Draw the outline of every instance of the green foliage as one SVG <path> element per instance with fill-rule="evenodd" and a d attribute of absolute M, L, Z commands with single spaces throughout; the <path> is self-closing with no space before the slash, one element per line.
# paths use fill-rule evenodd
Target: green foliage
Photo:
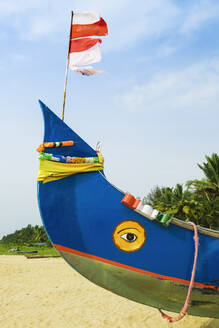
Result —
<path fill-rule="evenodd" d="M 203 163 L 202 165 L 198 164 L 198 165 L 203 171 L 206 177 L 206 179 L 214 185 L 216 189 L 219 189 L 219 156 L 215 153 L 214 153 L 210 156 L 212 157 L 206 156 L 205 157 L 208 163 Z"/>
<path fill-rule="evenodd" d="M 198 164 L 199 168 L 204 172 L 205 178 L 198 180 L 197 179 L 190 181 L 187 182 L 187 185 L 190 190 L 193 190 L 194 193 L 199 194 L 207 198 L 209 201 L 215 199 L 219 199 L 219 156 L 214 153 L 210 156 L 212 157 L 205 156 L 207 162 L 202 164 Z"/>
<path fill-rule="evenodd" d="M 186 183 L 186 188 L 184 189 L 182 184 L 178 184 L 173 188 L 156 186 L 143 200 L 144 204 L 148 204 L 160 211 L 185 221 L 192 221 L 199 225 L 213 229 L 217 228 L 219 225 L 219 156 L 213 153 L 211 157 L 206 156 L 206 163 L 201 164 L 197 164 L 202 170 L 206 177 L 200 180 L 195 179 Z"/>
<path fill-rule="evenodd" d="M 30 224 L 25 227 L 19 230 L 17 230 L 13 233 L 7 235 L 3 237 L 0 241 L 1 244 L 11 244 L 22 245 L 26 244 L 43 243 L 47 243 L 45 244 L 52 246 L 43 226 L 31 226 Z"/>

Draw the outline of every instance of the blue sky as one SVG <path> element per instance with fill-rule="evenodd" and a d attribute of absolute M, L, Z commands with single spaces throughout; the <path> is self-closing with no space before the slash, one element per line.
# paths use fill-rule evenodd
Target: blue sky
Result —
<path fill-rule="evenodd" d="M 99 139 L 103 144 L 102 150 L 105 158 L 105 172 L 109 180 L 124 191 L 128 191 L 143 198 L 155 185 L 170 186 L 195 178 L 202 178 L 202 173 L 195 163 L 203 163 L 205 154 L 218 153 L 219 89 L 219 1 L 140 0 L 136 3 L 130 0 L 93 1 L 21 0 L 8 0 L 0 2 L 0 36 L 1 46 L 0 69 L 1 109 L 1 221 L 0 237 L 29 224 L 41 224 L 37 203 L 36 186 L 36 178 L 38 163 L 36 148 L 43 140 L 43 121 L 37 100 L 41 98 L 56 114 L 61 115 L 67 49 L 70 19 L 70 12 L 99 11 L 108 24 L 109 34 L 101 43 L 102 61 L 92 66 L 105 72 L 101 75 L 90 77 L 82 77 L 70 71 L 69 75 L 67 95 L 65 121 L 94 148 Z"/>

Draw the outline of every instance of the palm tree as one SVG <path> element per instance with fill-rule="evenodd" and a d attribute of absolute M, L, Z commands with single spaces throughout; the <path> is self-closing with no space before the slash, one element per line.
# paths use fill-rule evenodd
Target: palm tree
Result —
<path fill-rule="evenodd" d="M 146 204 L 146 203 L 159 210 L 160 211 L 183 220 L 187 221 L 192 220 L 199 224 L 199 218 L 197 214 L 197 210 L 200 206 L 199 202 L 194 198 L 192 193 L 188 189 L 184 189 L 182 184 L 176 184 L 175 188 L 163 187 L 162 188 L 156 187 L 144 198 L 143 203 Z"/>
<path fill-rule="evenodd" d="M 213 199 L 219 199 L 219 157 L 216 153 L 212 153 L 211 157 L 207 156 L 205 156 L 207 162 L 202 164 L 198 164 L 199 168 L 201 168 L 205 175 L 205 178 L 198 180 L 197 179 L 193 180 L 187 182 L 187 186 L 190 187 L 188 188 L 197 194 L 204 195 L 207 199 L 209 201 Z"/>
<path fill-rule="evenodd" d="M 161 187 L 155 186 L 151 191 L 145 198 L 144 196 L 143 202 L 144 204 L 148 204 L 152 206 L 155 206 L 161 204 L 161 202 L 170 203 L 171 199 L 172 192 L 172 188 L 166 187 Z"/>
<path fill-rule="evenodd" d="M 149 204 L 156 209 L 162 212 L 170 215 L 182 220 L 187 221 L 192 221 L 199 225 L 207 227 L 213 229 L 218 226 L 219 218 L 219 204 L 218 199 L 216 199 L 209 201 L 201 195 L 193 193 L 187 189 L 183 189 L 183 184 L 177 184 L 175 188 L 161 187 L 163 188 L 156 187 L 144 198 L 143 203 L 145 204 Z"/>
<path fill-rule="evenodd" d="M 202 170 L 206 176 L 201 180 L 193 180 L 186 183 L 187 188 L 185 190 L 182 184 L 177 184 L 175 188 L 163 187 L 156 187 L 143 199 L 143 203 L 148 204 L 162 212 L 169 214 L 182 220 L 193 221 L 197 224 L 213 229 L 219 226 L 219 156 L 215 153 L 210 156 L 205 156 L 207 163 L 199 164 L 198 165 Z"/>

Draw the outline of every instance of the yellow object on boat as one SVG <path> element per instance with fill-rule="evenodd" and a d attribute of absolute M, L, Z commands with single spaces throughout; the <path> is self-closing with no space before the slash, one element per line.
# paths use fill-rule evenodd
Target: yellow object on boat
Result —
<path fill-rule="evenodd" d="M 38 173 L 37 178 L 38 181 L 42 181 L 44 183 L 52 181 L 61 179 L 69 176 L 72 175 L 80 173 L 90 172 L 103 170 L 103 164 L 101 163 L 81 163 L 77 164 L 65 163 L 57 162 L 46 160 L 40 160 L 39 169 Z"/>

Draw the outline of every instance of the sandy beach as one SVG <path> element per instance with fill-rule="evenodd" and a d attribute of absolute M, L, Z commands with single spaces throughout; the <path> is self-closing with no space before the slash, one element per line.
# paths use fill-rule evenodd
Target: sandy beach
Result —
<path fill-rule="evenodd" d="M 201 327 L 214 328 L 219 328 L 219 320 L 207 318 L 203 318 L 187 316 L 182 320 L 174 324 L 170 324 L 161 318 L 157 310 L 131 301 L 113 294 L 93 284 L 84 278 L 70 267 L 62 258 L 42 259 L 27 259 L 23 256 L 0 256 L 0 302 L 1 306 L 0 325 L 1 328 L 67 328 L 133 328 L 158 328 L 170 327 L 197 328 Z"/>

